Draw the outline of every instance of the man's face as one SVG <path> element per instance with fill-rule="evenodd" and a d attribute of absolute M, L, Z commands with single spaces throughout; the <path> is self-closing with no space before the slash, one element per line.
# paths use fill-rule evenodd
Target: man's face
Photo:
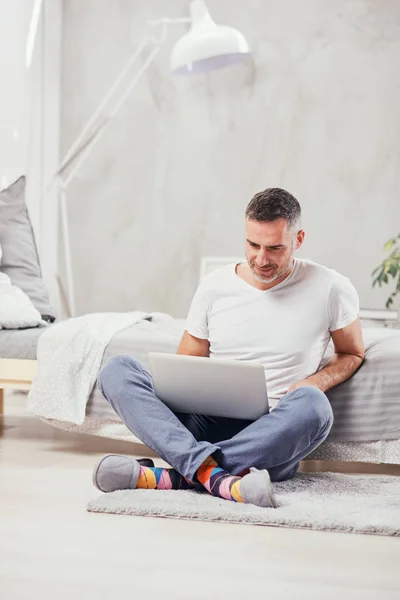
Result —
<path fill-rule="evenodd" d="M 269 284 L 283 277 L 292 269 L 295 251 L 301 246 L 304 236 L 304 231 L 294 232 L 289 229 L 286 221 L 282 218 L 272 222 L 260 222 L 246 218 L 246 255 L 249 266 L 256 280 L 262 283 Z"/>

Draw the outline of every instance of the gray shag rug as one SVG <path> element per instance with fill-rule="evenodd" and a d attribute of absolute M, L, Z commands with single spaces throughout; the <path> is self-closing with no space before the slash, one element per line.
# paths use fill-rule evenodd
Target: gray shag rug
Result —
<path fill-rule="evenodd" d="M 265 508 L 231 502 L 213 497 L 207 493 L 191 491 L 128 490 L 102 494 L 88 503 L 87 511 L 140 516 L 186 519 L 254 525 L 262 525 L 356 533 L 396 536 L 400 536 L 400 477 L 373 475 L 350 475 L 326 472 L 324 473 L 299 473 L 290 481 L 273 483 L 278 505 L 277 509 Z"/>

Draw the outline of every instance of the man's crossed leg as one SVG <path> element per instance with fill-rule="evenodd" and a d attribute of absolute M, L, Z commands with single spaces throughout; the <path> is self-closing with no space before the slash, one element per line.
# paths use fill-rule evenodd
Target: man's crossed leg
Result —
<path fill-rule="evenodd" d="M 145 466 L 128 457 L 110 456 L 103 458 L 95 468 L 94 479 L 96 485 L 104 491 L 130 488 L 185 489 L 201 485 L 212 494 L 229 500 L 252 503 L 261 506 L 276 506 L 270 481 L 283 481 L 294 476 L 301 460 L 326 439 L 333 424 L 333 413 L 328 399 L 322 391 L 312 386 L 302 387 L 286 394 L 274 410 L 255 421 L 222 418 L 199 415 L 175 414 L 155 395 L 151 376 L 136 358 L 124 355 L 111 358 L 98 375 L 98 385 L 103 394 L 130 430 L 144 443 L 174 468 L 166 469 Z"/>

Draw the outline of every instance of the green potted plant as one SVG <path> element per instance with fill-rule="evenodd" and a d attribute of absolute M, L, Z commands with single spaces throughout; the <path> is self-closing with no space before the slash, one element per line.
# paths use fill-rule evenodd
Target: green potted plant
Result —
<path fill-rule="evenodd" d="M 388 298 L 385 305 L 387 309 L 393 304 L 393 300 L 397 294 L 400 294 L 400 233 L 397 237 L 389 239 L 384 246 L 384 251 L 390 253 L 372 273 L 372 277 L 377 274 L 372 284 L 373 288 L 378 283 L 380 287 L 384 284 L 389 284 L 389 277 L 392 277 L 395 282 L 395 288 Z M 397 318 L 400 322 L 400 307 L 399 305 Z"/>

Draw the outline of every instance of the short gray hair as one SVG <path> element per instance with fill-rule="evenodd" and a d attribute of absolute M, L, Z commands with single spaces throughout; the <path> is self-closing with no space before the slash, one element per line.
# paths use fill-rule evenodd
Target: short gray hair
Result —
<path fill-rule="evenodd" d="M 285 190 L 280 188 L 268 188 L 254 195 L 246 209 L 246 218 L 257 221 L 264 222 L 271 222 L 281 218 L 286 220 L 290 229 L 297 231 L 301 228 L 301 208 L 299 203 L 295 197 Z"/>

